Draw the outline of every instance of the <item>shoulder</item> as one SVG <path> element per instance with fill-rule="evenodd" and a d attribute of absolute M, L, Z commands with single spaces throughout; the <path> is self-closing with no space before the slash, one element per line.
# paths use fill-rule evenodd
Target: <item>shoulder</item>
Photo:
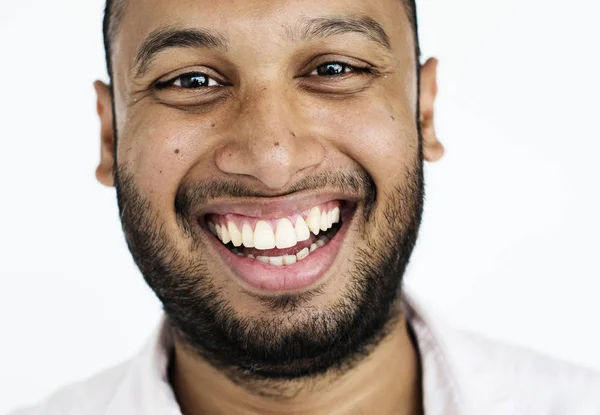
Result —
<path fill-rule="evenodd" d="M 8 415 L 110 415 L 133 414 L 176 414 L 181 415 L 168 380 L 167 369 L 172 346 L 170 335 L 165 319 L 161 318 L 159 325 L 140 352 L 125 362 L 88 379 L 61 389 L 48 399 L 35 407 L 14 412 Z"/>
<path fill-rule="evenodd" d="M 133 414 L 180 414 L 173 392 L 168 382 L 167 369 L 172 346 L 169 331 L 166 324 L 166 320 L 162 318 L 159 325 L 140 352 L 123 363 L 85 380 L 63 388 L 42 403 L 34 407 L 14 412 L 8 415 L 110 415 Z"/>
<path fill-rule="evenodd" d="M 524 414 L 564 415 L 568 414 L 587 415 L 600 415 L 600 373 L 523 348 L 493 340 L 472 332 L 457 329 L 449 325 L 432 310 L 425 308 L 413 298 L 406 297 L 411 325 L 417 334 L 420 352 L 423 361 L 424 381 L 433 385 L 434 394 L 443 389 L 451 391 L 464 410 L 459 413 L 495 415 Z M 428 372 L 433 374 L 436 379 L 428 378 Z"/>
<path fill-rule="evenodd" d="M 455 344 L 449 344 L 453 368 L 460 380 L 464 396 L 474 407 L 484 407 L 497 409 L 497 413 L 535 413 L 552 415 L 573 414 L 585 415 L 600 414 L 600 374 L 592 370 L 540 354 L 523 348 L 501 343 L 470 332 L 457 331 L 452 340 Z"/>
<path fill-rule="evenodd" d="M 17 410 L 8 414 L 9 415 L 97 415 L 104 414 L 119 386 L 126 374 L 130 365 L 129 361 L 104 371 L 85 380 L 63 387 L 45 400 L 34 406 Z"/>

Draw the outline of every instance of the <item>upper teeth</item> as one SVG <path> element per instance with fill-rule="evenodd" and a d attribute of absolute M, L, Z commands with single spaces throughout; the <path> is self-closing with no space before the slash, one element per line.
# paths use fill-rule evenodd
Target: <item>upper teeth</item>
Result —
<path fill-rule="evenodd" d="M 248 248 L 253 248 L 254 246 L 254 233 L 251 227 L 246 223 L 244 223 L 242 230 L 242 241 L 244 246 Z"/>
<path fill-rule="evenodd" d="M 254 233 L 254 238 L 253 242 L 256 249 L 264 250 L 271 249 L 275 248 L 276 244 L 275 237 L 273 230 L 271 226 L 268 222 L 264 221 L 258 221 L 256 225 Z M 225 240 L 221 239 L 223 243 L 226 244 Z"/>
<path fill-rule="evenodd" d="M 241 233 L 234 222 L 229 222 L 227 227 L 231 241 L 235 247 L 238 247 L 242 245 L 242 235 Z"/>
<path fill-rule="evenodd" d="M 295 230 L 292 224 L 289 219 L 285 218 L 279 220 L 277 226 L 275 234 L 275 244 L 278 249 L 282 249 L 289 248 L 295 246 L 297 242 L 297 238 Z"/>
<path fill-rule="evenodd" d="M 327 212 L 315 206 L 310 211 L 306 219 L 299 215 L 294 219 L 282 218 L 274 221 L 258 220 L 253 227 L 247 221 L 242 224 L 229 220 L 221 224 L 208 222 L 208 229 L 225 244 L 231 243 L 236 247 L 242 246 L 262 250 L 277 249 L 286 249 L 294 246 L 299 242 L 309 240 L 311 231 L 316 235 L 331 228 L 334 224 L 340 222 L 340 207 L 335 207 Z"/>
<path fill-rule="evenodd" d="M 320 208 L 316 207 L 312 209 L 311 210 L 306 220 L 306 223 L 309 229 L 316 235 L 318 235 L 320 230 L 320 217 L 321 219 Z"/>

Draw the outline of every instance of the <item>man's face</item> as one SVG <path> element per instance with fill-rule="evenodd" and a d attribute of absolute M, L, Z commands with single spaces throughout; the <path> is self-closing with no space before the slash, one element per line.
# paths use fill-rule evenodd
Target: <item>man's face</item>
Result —
<path fill-rule="evenodd" d="M 321 372 L 347 361 L 380 338 L 386 324 L 396 314 L 393 304 L 417 234 L 422 206 L 422 161 L 417 124 L 417 78 L 412 29 L 400 0 L 275 1 L 210 0 L 128 0 L 113 53 L 116 154 L 111 155 L 111 134 L 104 131 L 104 157 L 98 173 L 105 181 L 116 158 L 116 183 L 124 230 L 133 256 L 150 286 L 158 294 L 179 337 L 216 365 L 241 368 L 263 376 L 292 377 Z"/>

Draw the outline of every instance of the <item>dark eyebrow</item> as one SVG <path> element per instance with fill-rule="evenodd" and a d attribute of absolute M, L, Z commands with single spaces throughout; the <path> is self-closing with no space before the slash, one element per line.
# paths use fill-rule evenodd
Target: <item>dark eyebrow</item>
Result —
<path fill-rule="evenodd" d="M 136 78 L 143 75 L 157 54 L 166 49 L 178 47 L 191 48 L 198 48 L 227 49 L 227 41 L 224 36 L 212 30 L 199 28 L 189 29 L 161 28 L 152 32 L 140 45 L 135 56 L 133 68 L 137 68 Z M 372 41 L 391 51 L 391 45 L 389 37 L 381 25 L 369 17 L 344 17 L 331 17 L 315 18 L 303 21 L 299 28 L 288 29 L 291 38 L 295 40 L 304 41 L 347 33 L 357 33 L 365 36 Z"/>
<path fill-rule="evenodd" d="M 305 41 L 316 38 L 320 38 L 347 33 L 356 33 L 361 34 L 389 50 L 391 50 L 391 43 L 389 37 L 381 25 L 373 19 L 369 17 L 353 17 L 343 16 L 341 17 L 334 17 L 316 18 L 304 21 L 298 29 L 288 30 L 293 38 Z"/>
<path fill-rule="evenodd" d="M 136 54 L 134 62 L 134 68 L 137 67 L 137 77 L 143 75 L 154 58 L 160 52 L 169 48 L 200 48 L 227 49 L 227 42 L 224 36 L 210 30 L 196 28 L 192 29 L 184 29 L 162 28 L 154 31 L 147 37 L 139 47 Z"/>

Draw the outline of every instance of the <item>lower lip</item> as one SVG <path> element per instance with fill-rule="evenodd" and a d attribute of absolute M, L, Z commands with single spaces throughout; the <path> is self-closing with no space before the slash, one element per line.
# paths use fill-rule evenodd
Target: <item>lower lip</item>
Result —
<path fill-rule="evenodd" d="M 311 253 L 308 257 L 291 265 L 277 267 L 244 257 L 235 254 L 227 248 L 211 234 L 206 231 L 215 245 L 224 262 L 232 271 L 235 277 L 245 285 L 253 289 L 269 293 L 280 293 L 305 291 L 325 281 L 327 272 L 333 264 L 339 252 L 351 218 L 344 218 L 341 228 L 327 244 Z"/>

